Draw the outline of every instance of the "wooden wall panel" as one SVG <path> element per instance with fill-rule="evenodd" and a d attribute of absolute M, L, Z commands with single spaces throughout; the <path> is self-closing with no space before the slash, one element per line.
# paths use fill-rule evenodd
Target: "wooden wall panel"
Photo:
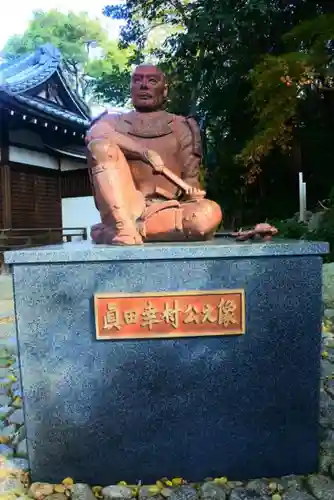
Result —
<path fill-rule="evenodd" d="M 0 229 L 3 228 L 3 190 L 2 192 L 3 186 L 2 177 L 0 174 L 0 193 L 1 197 L 0 202 Z M 0 164 L 0 168 L 2 168 L 1 166 Z"/>
<path fill-rule="evenodd" d="M 21 167 L 12 167 L 11 176 L 12 221 L 12 229 L 35 228 L 61 228 L 61 206 L 59 173 L 47 170 L 39 169 L 19 168 Z"/>
<path fill-rule="evenodd" d="M 16 229 L 21 228 L 30 228 L 34 227 L 34 203 L 33 174 L 29 174 L 24 172 L 14 171 L 12 169 L 11 176 L 11 185 L 12 207 L 12 228 Z"/>
<path fill-rule="evenodd" d="M 92 191 L 88 173 L 88 169 L 78 169 L 78 170 L 63 172 L 61 175 L 61 198 L 77 197 L 92 196 Z"/>
<path fill-rule="evenodd" d="M 9 120 L 5 110 L 0 103 L 0 228 L 5 228 L 6 224 L 11 223 L 8 211 L 10 201 L 10 197 L 8 195 L 8 183 L 9 177 L 8 166 L 9 144 L 8 126 Z"/>
<path fill-rule="evenodd" d="M 2 165 L 0 171 L 2 190 L 1 188 L 2 208 L 2 224 L 4 228 L 11 228 L 12 223 L 11 214 L 11 171 L 9 165 Z"/>

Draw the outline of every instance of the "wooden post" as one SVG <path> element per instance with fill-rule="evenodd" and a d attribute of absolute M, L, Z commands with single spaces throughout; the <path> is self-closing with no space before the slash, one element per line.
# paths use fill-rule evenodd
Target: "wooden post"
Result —
<path fill-rule="evenodd" d="M 306 222 L 306 184 L 303 180 L 303 173 L 299 171 L 299 221 L 302 222 Z"/>
<path fill-rule="evenodd" d="M 306 222 L 307 203 L 306 183 L 306 182 L 303 181 L 303 208 L 304 218 L 304 222 Z"/>
<path fill-rule="evenodd" d="M 0 146 L 1 150 L 0 169 L 1 198 L 3 219 L 2 224 L 3 228 L 7 229 L 11 229 L 12 224 L 11 195 L 11 173 L 9 163 L 9 118 L 4 109 L 0 110 Z"/>
<path fill-rule="evenodd" d="M 2 206 L 3 220 L 3 227 L 6 229 L 11 229 L 12 225 L 12 216 L 11 205 L 12 207 L 11 198 L 11 171 L 9 165 L 1 165 L 0 169 L 1 175 Z"/>

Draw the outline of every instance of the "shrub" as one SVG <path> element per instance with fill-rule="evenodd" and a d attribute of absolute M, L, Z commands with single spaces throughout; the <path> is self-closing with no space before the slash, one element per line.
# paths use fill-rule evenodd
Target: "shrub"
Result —
<path fill-rule="evenodd" d="M 298 239 L 302 239 L 304 237 L 308 230 L 307 224 L 300 222 L 295 219 L 289 219 L 281 221 L 271 221 L 270 223 L 278 229 L 280 238 Z"/>
<path fill-rule="evenodd" d="M 312 241 L 321 241 L 328 242 L 330 246 L 330 251 L 328 255 L 324 256 L 324 262 L 334 262 L 334 207 L 326 210 L 323 215 L 319 220 L 319 224 L 317 229 L 309 230 L 308 225 L 305 223 L 300 222 L 295 219 L 289 219 L 281 221 L 270 221 L 270 223 L 276 227 L 279 232 L 277 238 L 296 239 L 302 239 Z"/>
<path fill-rule="evenodd" d="M 321 219 L 319 226 L 316 230 L 308 231 L 305 239 L 313 241 L 324 241 L 329 243 L 330 247 L 330 251 L 328 255 L 324 256 L 324 262 L 334 262 L 334 208 L 331 208 L 326 211 Z"/>

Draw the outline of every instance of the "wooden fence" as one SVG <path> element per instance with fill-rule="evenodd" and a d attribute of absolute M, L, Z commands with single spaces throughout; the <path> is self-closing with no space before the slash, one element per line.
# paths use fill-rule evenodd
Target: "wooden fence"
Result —
<path fill-rule="evenodd" d="M 5 271 L 4 266 L 3 255 L 4 251 L 35 247 L 56 244 L 73 241 L 74 239 L 87 240 L 87 228 L 46 228 L 32 229 L 28 229 L 0 229 L 0 263 L 1 271 Z"/>

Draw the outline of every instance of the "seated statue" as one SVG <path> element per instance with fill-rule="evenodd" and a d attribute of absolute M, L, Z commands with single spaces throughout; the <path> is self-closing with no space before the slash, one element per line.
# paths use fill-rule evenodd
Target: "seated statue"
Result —
<path fill-rule="evenodd" d="M 165 76 L 156 66 L 144 64 L 137 67 L 132 75 L 131 86 L 132 101 L 135 110 L 121 115 L 104 114 L 93 123 L 86 135 L 87 154 L 89 173 L 96 205 L 101 217 L 101 223 L 94 225 L 91 230 L 92 240 L 99 244 L 120 245 L 133 245 L 153 241 L 186 241 L 207 240 L 213 237 L 222 220 L 222 211 L 218 204 L 205 198 L 205 193 L 200 186 L 199 179 L 202 151 L 199 127 L 194 119 L 169 113 L 163 109 L 167 96 L 167 88 Z M 244 233 L 237 233 L 236 236 L 242 238 Z M 246 239 L 252 236 L 247 234 Z"/>
<path fill-rule="evenodd" d="M 132 101 L 135 111 L 119 115 L 104 114 L 91 127 L 86 137 L 90 175 L 96 206 L 101 215 L 101 223 L 92 227 L 91 236 L 96 243 L 129 245 L 140 244 L 144 241 L 170 241 L 203 240 L 211 238 L 222 219 L 222 213 L 218 204 L 205 198 L 205 192 L 200 189 L 199 176 L 202 153 L 199 128 L 194 119 L 171 114 L 163 109 L 167 94 L 167 87 L 164 74 L 153 65 L 140 65 L 133 73 L 131 84 Z"/>

